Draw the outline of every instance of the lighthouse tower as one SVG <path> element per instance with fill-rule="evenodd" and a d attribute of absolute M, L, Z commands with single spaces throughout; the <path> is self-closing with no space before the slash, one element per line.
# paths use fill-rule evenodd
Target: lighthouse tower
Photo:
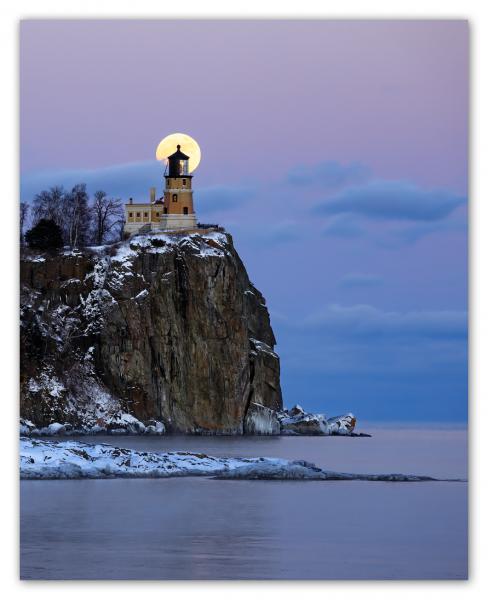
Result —
<path fill-rule="evenodd" d="M 175 152 L 167 157 L 167 166 L 165 174 L 165 185 L 163 205 L 163 215 L 161 215 L 161 224 L 163 228 L 172 229 L 180 229 L 195 228 L 197 223 L 193 205 L 192 177 L 189 173 L 188 162 L 190 157 L 182 152 L 178 144 Z"/>

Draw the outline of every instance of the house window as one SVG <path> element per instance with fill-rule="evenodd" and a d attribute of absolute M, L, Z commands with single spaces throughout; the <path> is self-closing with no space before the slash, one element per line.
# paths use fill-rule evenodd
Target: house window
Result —
<path fill-rule="evenodd" d="M 166 208 L 164 208 L 164 214 L 167 214 L 168 209 Z"/>
<path fill-rule="evenodd" d="M 173 194 L 172 199 L 173 202 L 177 202 L 177 194 Z"/>
<path fill-rule="evenodd" d="M 136 215 L 139 219 L 141 214 L 140 212 L 137 212 Z"/>
<path fill-rule="evenodd" d="M 183 179 L 182 182 L 183 186 L 186 186 L 186 179 Z"/>
<path fill-rule="evenodd" d="M 188 207 L 184 207 L 183 210 L 183 214 L 188 215 Z"/>
<path fill-rule="evenodd" d="M 148 212 L 144 212 L 144 217 L 147 218 L 148 216 Z"/>
<path fill-rule="evenodd" d="M 132 218 L 133 216 L 133 212 L 129 212 L 129 218 Z"/>

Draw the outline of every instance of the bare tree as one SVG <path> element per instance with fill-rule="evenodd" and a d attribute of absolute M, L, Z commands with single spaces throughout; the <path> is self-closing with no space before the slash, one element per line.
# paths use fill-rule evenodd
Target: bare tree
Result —
<path fill-rule="evenodd" d="M 123 222 L 124 214 L 121 200 L 108 197 L 104 191 L 99 190 L 95 192 L 93 201 L 91 207 L 91 211 L 93 215 L 94 225 L 94 237 L 96 245 L 101 245 L 105 242 L 110 231 L 117 228 Z"/>
<path fill-rule="evenodd" d="M 72 188 L 71 192 L 64 195 L 63 204 L 64 212 L 64 227 L 66 234 L 66 239 L 71 248 L 83 247 L 87 244 L 90 222 L 88 204 L 88 195 L 86 189 L 86 184 L 77 184 Z"/>
<path fill-rule="evenodd" d="M 20 243 L 22 247 L 24 244 L 24 228 L 27 222 L 29 214 L 29 205 L 25 202 L 20 202 L 20 219 L 19 223 L 20 235 Z"/>
<path fill-rule="evenodd" d="M 65 192 L 62 186 L 55 186 L 47 190 L 42 191 L 34 197 L 32 210 L 34 225 L 42 219 L 52 220 L 58 225 L 63 228 L 64 214 L 64 206 Z"/>

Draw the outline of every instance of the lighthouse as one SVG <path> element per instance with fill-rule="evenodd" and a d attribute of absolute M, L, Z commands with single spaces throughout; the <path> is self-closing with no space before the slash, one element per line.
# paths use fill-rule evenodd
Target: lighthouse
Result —
<path fill-rule="evenodd" d="M 181 146 L 178 144 L 174 153 L 167 157 L 167 162 L 165 176 L 165 184 L 163 206 L 163 213 L 161 221 L 162 227 L 168 229 L 190 229 L 196 227 L 196 217 L 193 204 L 192 176 L 189 171 L 189 163 L 190 157 L 181 151 Z"/>
<path fill-rule="evenodd" d="M 201 155 L 200 149 L 196 141 L 187 134 L 176 133 L 165 137 L 158 146 L 156 152 L 156 159 L 165 165 L 163 195 L 157 198 L 156 187 L 150 188 L 149 201 L 141 202 L 130 198 L 125 205 L 125 221 L 124 230 L 127 234 L 146 233 L 150 231 L 185 230 L 190 231 L 198 228 L 193 202 L 192 173 L 197 167 L 200 161 Z"/>

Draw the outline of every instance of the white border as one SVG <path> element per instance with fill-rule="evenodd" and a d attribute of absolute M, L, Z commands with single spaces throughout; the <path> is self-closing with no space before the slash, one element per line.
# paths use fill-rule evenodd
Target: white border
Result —
<path fill-rule="evenodd" d="M 33 597 L 37 598 L 70 598 L 100 597 L 115 593 L 118 599 L 133 597 L 139 589 L 146 596 L 187 593 L 203 598 L 247 598 L 259 594 L 268 597 L 292 598 L 298 594 L 336 594 L 341 597 L 384 598 L 400 600 L 411 596 L 448 599 L 459 596 L 476 597 L 484 595 L 488 590 L 487 516 L 488 508 L 486 467 L 482 457 L 488 457 L 486 437 L 483 432 L 487 425 L 488 373 L 486 348 L 488 336 L 488 285 L 486 275 L 488 268 L 487 202 L 488 147 L 486 142 L 488 99 L 488 34 L 487 3 L 480 0 L 449 1 L 421 0 L 319 2 L 282 0 L 278 3 L 264 0 L 250 0 L 233 2 L 188 0 L 176 3 L 147 0 L 132 2 L 125 0 L 42 0 L 4 0 L 0 8 L 0 28 L 2 75 L 1 111 L 2 203 L 2 291 L 0 295 L 2 323 L 2 364 L 5 368 L 2 385 L 2 420 L 2 474 L 4 489 L 1 499 L 4 524 L 2 540 L 2 591 L 5 598 Z M 166 18 L 170 17 L 237 18 L 466 18 L 471 23 L 472 65 L 471 162 L 470 257 L 471 294 L 470 309 L 470 448 L 471 452 L 470 489 L 470 582 L 239 582 L 235 583 L 107 582 L 39 583 L 18 581 L 18 479 L 17 464 L 18 324 L 17 315 L 18 297 L 17 203 L 18 191 L 18 20 L 28 18 Z"/>

